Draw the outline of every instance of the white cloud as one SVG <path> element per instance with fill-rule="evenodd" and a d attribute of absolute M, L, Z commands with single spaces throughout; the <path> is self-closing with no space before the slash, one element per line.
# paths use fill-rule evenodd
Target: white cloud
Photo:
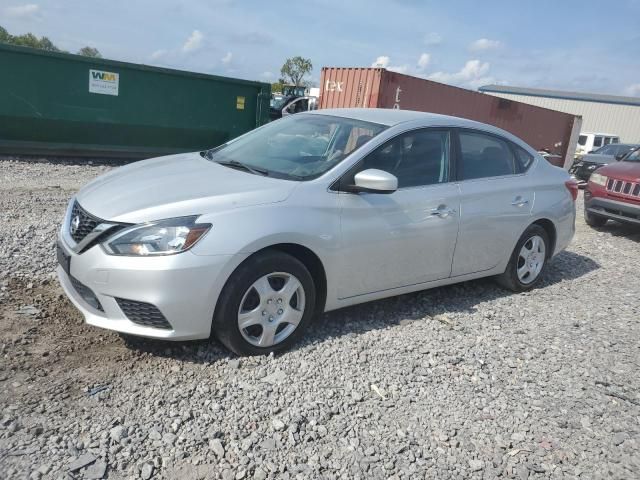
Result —
<path fill-rule="evenodd" d="M 376 58 L 376 60 L 372 63 L 371 67 L 386 68 L 387 68 L 390 62 L 390 57 L 388 56 L 380 56 Z"/>
<path fill-rule="evenodd" d="M 475 41 L 470 44 L 469 49 L 476 52 L 489 50 L 498 48 L 502 46 L 502 42 L 495 40 L 491 40 L 486 38 L 482 38 Z"/>
<path fill-rule="evenodd" d="M 194 51 L 201 47 L 204 39 L 204 35 L 198 30 L 194 30 L 189 37 L 183 46 L 182 51 L 186 53 Z"/>
<path fill-rule="evenodd" d="M 417 66 L 419 71 L 424 71 L 429 64 L 431 59 L 431 58 L 430 54 L 426 53 L 422 53 L 419 58 L 417 62 Z"/>
<path fill-rule="evenodd" d="M 391 60 L 389 56 L 379 56 L 371 65 L 371 67 L 378 68 L 384 68 L 390 71 L 401 73 L 406 73 L 409 69 L 409 65 L 398 65 L 394 66 L 389 64 Z"/>
<path fill-rule="evenodd" d="M 160 49 L 153 52 L 150 57 L 153 60 L 157 60 L 163 58 L 161 57 L 165 57 L 168 52 L 166 51 L 168 50 Z"/>
<path fill-rule="evenodd" d="M 23 4 L 25 5 L 20 5 L 8 7 L 5 8 L 4 11 L 7 17 L 14 18 L 26 18 L 33 17 L 39 14 L 40 10 L 39 5 L 35 4 Z"/>
<path fill-rule="evenodd" d="M 387 70 L 392 71 L 397 73 L 406 74 L 409 69 L 409 65 L 400 65 L 398 66 L 389 66 L 388 65 Z"/>
<path fill-rule="evenodd" d="M 442 43 L 443 39 L 441 35 L 435 32 L 427 33 L 424 37 L 424 41 L 425 45 L 430 46 L 434 46 L 439 45 Z"/>
<path fill-rule="evenodd" d="M 233 56 L 232 52 L 227 52 L 225 56 L 221 59 L 221 62 L 226 65 L 227 65 L 230 63 L 231 63 Z"/>
<path fill-rule="evenodd" d="M 450 73 L 439 71 L 427 77 L 431 80 L 454 85 L 464 86 L 470 88 L 474 88 L 491 83 L 495 83 L 495 79 L 488 75 L 490 68 L 490 64 L 482 61 L 475 59 L 467 61 L 462 69 L 458 72 Z"/>
<path fill-rule="evenodd" d="M 636 83 L 638 84 L 633 84 L 626 87 L 625 90 L 625 94 L 631 96 L 640 96 L 640 83 Z"/>
<path fill-rule="evenodd" d="M 262 73 L 261 72 L 260 77 L 264 79 L 269 80 L 273 79 L 275 77 L 274 73 L 269 71 L 266 71 Z"/>

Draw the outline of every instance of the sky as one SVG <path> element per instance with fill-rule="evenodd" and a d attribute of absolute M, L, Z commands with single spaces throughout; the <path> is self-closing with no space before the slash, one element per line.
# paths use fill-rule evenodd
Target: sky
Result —
<path fill-rule="evenodd" d="M 563 0 L 421 0 L 300 0 L 296 1 L 224 0 L 111 0 L 104 2 L 81 0 L 0 0 L 0 24 L 12 34 L 32 33 L 47 36 L 60 48 L 73 52 L 86 45 L 98 48 L 105 58 L 262 81 L 276 81 L 285 58 L 299 55 L 310 59 L 315 67 L 309 79 L 317 85 L 322 66 L 362 67 L 377 66 L 471 89 L 494 83 L 514 86 L 555 89 L 640 97 L 640 0 L 612 0 L 607 2 Z"/>

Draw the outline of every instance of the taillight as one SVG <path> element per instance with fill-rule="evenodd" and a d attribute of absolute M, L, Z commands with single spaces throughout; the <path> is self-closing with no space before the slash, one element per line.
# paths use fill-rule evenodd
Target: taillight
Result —
<path fill-rule="evenodd" d="M 572 178 L 564 182 L 566 187 L 569 191 L 574 201 L 577 199 L 578 193 L 578 184 L 575 178 Z"/>

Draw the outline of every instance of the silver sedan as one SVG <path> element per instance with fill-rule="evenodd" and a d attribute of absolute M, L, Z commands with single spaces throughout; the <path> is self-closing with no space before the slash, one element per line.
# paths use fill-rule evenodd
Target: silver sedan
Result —
<path fill-rule="evenodd" d="M 500 285 L 517 292 L 531 289 L 539 282 L 550 259 L 568 245 L 574 233 L 576 185 L 566 172 L 547 163 L 534 149 L 507 132 L 488 125 L 452 117 L 398 110 L 342 109 L 299 114 L 269 124 L 211 150 L 152 159 L 118 168 L 86 185 L 70 202 L 58 239 L 58 277 L 66 293 L 91 325 L 146 337 L 181 340 L 206 338 L 212 335 L 237 354 L 261 354 L 289 348 L 318 314 L 350 305 L 472 279 L 495 276 Z"/>

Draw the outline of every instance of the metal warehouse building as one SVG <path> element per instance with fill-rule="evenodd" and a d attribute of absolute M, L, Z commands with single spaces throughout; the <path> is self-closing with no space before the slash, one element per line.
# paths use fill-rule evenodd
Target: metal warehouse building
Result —
<path fill-rule="evenodd" d="M 582 116 L 582 132 L 605 133 L 619 135 L 622 143 L 640 143 L 640 98 L 572 92 L 494 85 L 479 87 L 479 91 L 500 97 L 546 108 Z"/>

